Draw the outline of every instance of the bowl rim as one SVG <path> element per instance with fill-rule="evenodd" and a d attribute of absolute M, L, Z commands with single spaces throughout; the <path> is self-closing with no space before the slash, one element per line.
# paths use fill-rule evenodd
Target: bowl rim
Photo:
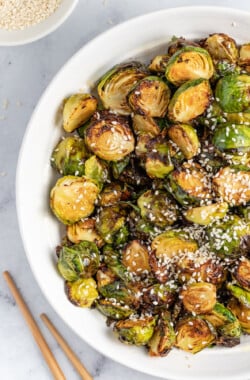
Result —
<path fill-rule="evenodd" d="M 40 23 L 32 25 L 29 27 L 22 30 L 21 29 L 17 30 L 10 30 L 0 29 L 0 32 L 9 33 L 13 35 L 16 34 L 18 39 L 10 41 L 9 42 L 7 37 L 2 40 L 0 35 L 0 47 L 20 46 L 32 43 L 45 37 L 50 34 L 62 25 L 72 13 L 78 3 L 79 0 L 71 0 L 71 5 L 70 3 L 62 15 L 54 22 L 53 22 L 46 27 L 43 23 L 50 21 L 50 17 L 56 13 L 53 13 Z M 20 37 L 20 34 L 28 32 L 29 31 L 31 32 L 30 36 Z M 41 30 L 36 30 L 36 27 L 41 28 Z M 60 6 L 62 4 L 59 4 L 59 8 Z"/>
<path fill-rule="evenodd" d="M 192 9 L 198 12 L 201 11 L 215 11 L 221 13 L 222 17 L 226 13 L 230 16 L 236 16 L 250 17 L 250 11 L 241 10 L 232 7 L 210 6 L 205 5 L 199 6 L 192 5 L 190 6 L 184 6 L 166 8 L 152 12 L 145 13 L 141 15 L 131 18 L 120 23 L 99 34 L 84 45 L 68 59 L 54 76 L 43 92 L 30 118 L 22 140 L 17 162 L 16 173 L 16 207 L 18 223 L 20 233 L 26 257 L 34 277 L 39 287 L 47 301 L 56 313 L 71 330 L 98 352 L 106 357 L 127 367 L 149 375 L 162 377 L 162 378 L 166 379 L 165 375 L 155 374 L 152 372 L 148 372 L 147 369 L 141 368 L 138 363 L 128 363 L 123 357 L 113 358 L 109 352 L 105 352 L 96 344 L 87 337 L 83 339 L 79 332 L 65 319 L 63 315 L 58 312 L 55 305 L 51 301 L 45 291 L 42 283 L 38 279 L 33 263 L 29 258 L 32 253 L 28 250 L 23 227 L 22 218 L 20 191 L 22 184 L 21 170 L 23 157 L 25 150 L 25 146 L 36 115 L 40 107 L 40 105 L 54 83 L 64 70 L 66 66 L 70 65 L 73 60 L 77 59 L 77 55 L 81 55 L 82 50 L 86 49 L 97 41 L 107 37 L 108 35 L 120 30 L 127 24 L 133 24 L 145 18 L 154 16 L 166 12 L 190 12 Z M 227 378 L 229 380 L 247 380 L 244 373 L 240 376 Z M 182 377 L 171 374 L 171 377 L 168 376 L 168 380 L 184 380 L 184 377 Z M 201 380 L 211 380 L 211 377 L 206 376 L 206 374 L 202 374 Z M 185 380 L 193 380 L 192 374 L 186 374 Z M 227 379 L 221 373 L 221 379 Z M 221 354 L 226 351 L 217 351 Z"/>

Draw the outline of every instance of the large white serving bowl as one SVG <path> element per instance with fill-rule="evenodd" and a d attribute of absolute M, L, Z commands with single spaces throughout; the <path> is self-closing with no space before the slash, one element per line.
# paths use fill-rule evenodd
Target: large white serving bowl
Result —
<path fill-rule="evenodd" d="M 47 18 L 41 22 L 35 25 L 29 27 L 22 30 L 5 30 L 0 28 L 0 46 L 9 46 L 22 45 L 33 42 L 49 34 L 58 28 L 70 15 L 78 2 L 78 0 L 61 0 L 60 6 L 56 10 L 56 11 Z"/>
<path fill-rule="evenodd" d="M 143 348 L 132 347 L 121 344 L 113 335 L 111 329 L 107 328 L 103 316 L 97 311 L 78 308 L 70 303 L 64 293 L 64 284 L 56 269 L 55 247 L 60 241 L 62 234 L 58 222 L 49 210 L 49 192 L 55 181 L 55 175 L 50 166 L 50 155 L 62 132 L 60 113 L 60 108 L 63 98 L 77 91 L 90 91 L 91 87 L 104 72 L 118 62 L 144 56 L 152 56 L 158 51 L 164 51 L 164 46 L 172 36 L 184 36 L 191 39 L 204 37 L 211 33 L 218 32 L 227 33 L 241 43 L 249 41 L 250 14 L 233 9 L 210 7 L 189 7 L 185 8 L 168 9 L 142 16 L 121 24 L 99 36 L 85 46 L 60 70 L 43 95 L 34 112 L 25 135 L 18 162 L 16 197 L 20 230 L 28 260 L 35 277 L 45 296 L 61 318 L 83 339 L 101 353 L 125 365 L 146 373 L 168 379 L 203 380 L 221 379 L 250 380 L 250 337 L 243 337 L 241 344 L 233 348 L 219 348 L 207 349 L 193 356 L 175 348 L 166 358 L 149 358 Z"/>

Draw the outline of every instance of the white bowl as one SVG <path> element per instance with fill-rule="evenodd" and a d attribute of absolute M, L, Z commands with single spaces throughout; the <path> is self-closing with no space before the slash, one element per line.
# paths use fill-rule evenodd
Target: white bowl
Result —
<path fill-rule="evenodd" d="M 207 349 L 194 356 L 175 349 L 165 358 L 149 358 L 142 348 L 131 347 L 120 343 L 113 335 L 111 329 L 107 328 L 103 316 L 97 311 L 78 308 L 72 305 L 65 296 L 63 281 L 56 271 L 55 247 L 61 239 L 59 223 L 49 210 L 49 191 L 55 181 L 55 175 L 50 166 L 50 155 L 62 132 L 60 120 L 58 120 L 58 109 L 64 97 L 81 89 L 90 90 L 90 86 L 108 69 L 118 62 L 146 55 L 152 56 L 158 51 L 164 51 L 163 47 L 170 39 L 174 35 L 190 38 L 202 38 L 213 32 L 224 32 L 235 38 L 240 43 L 248 41 L 250 14 L 233 9 L 210 7 L 189 7 L 183 8 L 169 9 L 139 17 L 117 26 L 101 35 L 85 46 L 60 70 L 43 95 L 33 114 L 25 135 L 20 153 L 17 172 L 17 206 L 20 229 L 28 260 L 35 277 L 43 292 L 60 317 L 83 339 L 103 354 L 125 365 L 145 373 L 169 379 L 213 380 L 217 378 L 231 380 L 247 380 L 250 376 L 250 337 L 243 337 L 240 345 L 233 348 L 219 348 Z"/>
<path fill-rule="evenodd" d="M 70 15 L 74 9 L 78 1 L 79 0 L 62 0 L 60 6 L 56 10 L 56 11 L 43 21 L 35 25 L 28 27 L 23 30 L 5 30 L 0 28 L 0 46 L 11 46 L 27 44 L 44 37 L 59 27 Z"/>

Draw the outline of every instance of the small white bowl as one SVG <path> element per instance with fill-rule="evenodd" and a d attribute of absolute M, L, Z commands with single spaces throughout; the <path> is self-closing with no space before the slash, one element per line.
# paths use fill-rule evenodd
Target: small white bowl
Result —
<path fill-rule="evenodd" d="M 35 25 L 30 26 L 22 30 L 10 30 L 0 29 L 0 46 L 10 46 L 21 45 L 25 44 L 30 43 L 44 37 L 59 27 L 70 15 L 74 9 L 77 4 L 78 0 L 62 0 L 61 3 L 54 13 L 53 13 L 47 18 L 43 21 Z"/>

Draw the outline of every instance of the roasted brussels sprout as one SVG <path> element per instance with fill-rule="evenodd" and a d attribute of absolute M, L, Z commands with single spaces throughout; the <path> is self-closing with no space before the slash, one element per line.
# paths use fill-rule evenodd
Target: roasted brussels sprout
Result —
<path fill-rule="evenodd" d="M 104 241 L 103 240 L 97 232 L 95 228 L 95 222 L 96 222 L 94 218 L 90 218 L 67 226 L 67 237 L 71 242 L 76 244 L 82 241 L 86 241 L 93 242 L 100 248 L 104 245 Z"/>
<path fill-rule="evenodd" d="M 114 182 L 106 185 L 103 189 L 99 196 L 100 200 L 99 202 L 100 206 L 105 207 L 114 205 L 120 202 L 121 201 L 125 201 L 129 198 L 131 193 L 127 187 L 126 186 L 122 187 L 119 183 Z"/>
<path fill-rule="evenodd" d="M 56 169 L 60 174 L 65 175 L 73 175 L 80 176 L 84 175 L 85 168 L 84 163 L 89 155 L 85 145 L 84 140 L 81 139 L 75 136 L 67 137 L 61 140 L 57 145 L 53 151 L 52 155 L 51 160 L 52 167 Z"/>
<path fill-rule="evenodd" d="M 115 238 L 115 234 L 125 225 L 126 217 L 126 210 L 118 206 L 115 205 L 113 206 L 106 207 L 102 209 L 101 210 L 96 221 L 96 228 L 98 232 L 104 240 L 107 243 L 111 244 L 113 243 Z"/>
<path fill-rule="evenodd" d="M 87 241 L 83 241 L 79 243 L 71 246 L 70 247 L 64 246 L 60 249 L 58 262 L 57 265 L 59 271 L 63 278 L 69 281 L 73 281 L 79 279 L 79 277 L 90 277 L 96 274 L 100 262 L 100 258 L 99 251 L 95 243 Z"/>
<path fill-rule="evenodd" d="M 109 245 L 106 245 L 103 250 L 104 260 L 104 261 L 107 266 L 115 275 L 126 283 L 131 281 L 132 277 L 131 272 L 129 272 L 125 265 L 124 266 L 121 260 L 120 253 L 115 251 L 113 247 Z"/>
<path fill-rule="evenodd" d="M 115 324 L 114 328 L 114 332 L 118 335 L 119 340 L 125 343 L 130 344 L 134 344 L 138 346 L 145 345 L 148 343 L 154 332 L 154 328 L 156 323 L 155 317 L 146 317 L 143 319 L 130 319 L 119 321 Z"/>
<path fill-rule="evenodd" d="M 117 161 L 121 160 L 130 153 L 134 150 L 134 137 L 129 125 L 127 118 L 109 113 L 106 112 L 101 115 L 99 119 L 95 119 L 86 129 L 86 143 L 89 148 L 95 155 L 104 160 L 111 161 Z"/>
<path fill-rule="evenodd" d="M 123 172 L 129 164 L 130 160 L 130 158 L 129 156 L 125 156 L 122 160 L 118 161 L 113 161 L 111 165 L 112 170 L 112 174 L 114 178 L 114 179 L 118 179 Z"/>
<path fill-rule="evenodd" d="M 184 47 L 200 47 L 200 45 L 194 41 L 188 40 L 182 37 L 179 37 L 173 36 L 169 44 L 168 45 L 168 54 L 171 56 Z"/>
<path fill-rule="evenodd" d="M 158 322 L 154 330 L 154 333 L 152 337 L 148 343 L 149 351 L 149 355 L 152 356 L 160 356 L 162 357 L 167 355 L 174 345 L 176 340 L 175 332 L 173 327 L 173 323 L 171 321 L 169 313 L 165 312 L 158 321 Z"/>
<path fill-rule="evenodd" d="M 226 124 L 217 126 L 215 132 L 213 136 L 213 143 L 218 150 L 222 152 L 229 153 L 250 152 L 250 128 L 248 125 L 240 124 L 236 124 L 224 123 Z"/>
<path fill-rule="evenodd" d="M 228 305 L 228 307 L 234 314 L 237 318 L 240 324 L 242 329 L 245 333 L 250 334 L 250 308 L 248 308 L 241 304 L 238 300 L 234 299 L 231 299 Z"/>
<path fill-rule="evenodd" d="M 228 36 L 228 35 L 221 33 L 214 33 L 216 34 L 212 34 L 205 40 L 204 45 L 205 48 L 210 54 L 215 61 L 220 60 L 226 59 L 227 60 L 234 63 L 237 61 L 238 57 L 238 51 L 235 40 Z"/>
<path fill-rule="evenodd" d="M 135 113 L 146 116 L 153 117 L 164 117 L 166 113 L 170 98 L 170 90 L 166 83 L 160 78 L 156 76 L 150 76 L 141 80 L 133 89 L 128 96 L 128 101 L 130 106 Z"/>
<path fill-rule="evenodd" d="M 158 190 L 154 192 L 151 190 L 149 190 L 144 193 L 138 198 L 137 203 L 140 209 L 141 216 L 145 219 L 157 226 L 163 228 L 174 223 L 177 219 L 178 213 L 177 206 L 170 199 L 166 191 Z"/>
<path fill-rule="evenodd" d="M 147 248 L 137 240 L 133 240 L 125 246 L 122 252 L 122 261 L 123 265 L 127 268 L 127 270 L 138 275 L 143 274 L 150 272 L 149 260 L 149 256 Z"/>
<path fill-rule="evenodd" d="M 168 117 L 174 122 L 187 123 L 203 113 L 209 105 L 212 97 L 212 92 L 208 81 L 204 79 L 194 79 L 186 82 L 177 89 L 170 101 L 168 109 Z"/>
<path fill-rule="evenodd" d="M 248 72 L 249 72 L 250 64 L 250 43 L 246 43 L 246 44 L 241 45 L 239 52 L 239 65 L 244 67 L 247 71 Z"/>
<path fill-rule="evenodd" d="M 225 201 L 221 203 L 217 203 L 205 206 L 191 208 L 184 212 L 183 214 L 188 221 L 194 223 L 201 225 L 207 225 L 211 223 L 215 220 L 224 218 L 226 216 L 228 209 L 228 205 Z"/>
<path fill-rule="evenodd" d="M 152 117 L 136 114 L 133 117 L 133 128 L 134 132 L 138 135 L 142 135 L 145 134 L 150 137 L 155 137 L 160 134 L 160 129 L 158 125 L 155 120 Z"/>
<path fill-rule="evenodd" d="M 106 165 L 102 162 L 94 155 L 93 155 L 85 161 L 85 176 L 92 179 L 98 184 L 101 189 L 103 185 L 107 180 L 108 178 L 108 170 L 107 165 Z"/>
<path fill-rule="evenodd" d="M 232 283 L 227 283 L 227 288 L 236 299 L 244 306 L 250 309 L 250 292 L 236 285 L 230 284 Z"/>
<path fill-rule="evenodd" d="M 96 289 L 96 283 L 94 279 L 92 278 L 82 278 L 72 282 L 67 281 L 65 285 L 66 287 L 66 292 L 70 301 L 75 305 L 81 307 L 90 307 L 97 298 L 98 297 L 98 293 Z"/>
<path fill-rule="evenodd" d="M 194 252 L 198 249 L 198 245 L 194 240 L 188 239 L 186 234 L 178 231 L 170 230 L 156 236 L 152 242 L 151 247 L 155 252 L 157 258 L 171 258 L 181 253 L 186 252 Z"/>
<path fill-rule="evenodd" d="M 86 122 L 92 116 L 96 110 L 97 106 L 97 101 L 95 97 L 89 94 L 75 94 L 66 99 L 63 110 L 63 127 L 66 132 L 72 132 L 82 124 Z"/>
<path fill-rule="evenodd" d="M 122 280 L 117 280 L 113 282 L 98 288 L 99 292 L 102 296 L 115 302 L 121 303 L 127 305 L 131 307 L 137 307 L 138 305 L 138 298 L 136 292 L 132 289 L 127 286 Z"/>
<path fill-rule="evenodd" d="M 195 283 L 191 284 L 184 288 L 181 292 L 181 298 L 183 303 L 186 310 L 192 313 L 200 314 L 207 313 L 211 311 L 215 305 L 216 301 L 216 288 L 213 284 L 205 282 L 201 282 L 199 283 Z"/>
<path fill-rule="evenodd" d="M 213 184 L 214 190 L 216 194 L 219 199 L 228 203 L 232 206 L 238 206 L 246 203 L 250 201 L 250 171 L 239 170 L 229 167 L 224 167 L 219 170 L 216 174 L 213 179 Z"/>
<path fill-rule="evenodd" d="M 80 220 L 89 216 L 94 210 L 94 205 L 96 200 L 99 193 L 99 189 L 96 183 L 92 180 L 88 178 L 84 177 L 68 176 L 64 176 L 57 181 L 55 185 L 52 189 L 50 195 L 50 206 L 53 212 L 60 221 L 65 224 L 72 224 Z"/>
<path fill-rule="evenodd" d="M 206 175 L 206 172 L 197 164 L 190 164 L 186 161 L 179 170 L 179 168 L 169 174 L 168 179 L 169 179 L 168 188 L 173 196 L 181 205 L 185 206 L 194 204 L 195 205 L 199 205 L 211 199 L 211 186 L 209 180 Z"/>
<path fill-rule="evenodd" d="M 241 75 L 229 75 L 224 77 L 219 80 L 216 86 L 215 93 L 216 99 L 224 112 L 234 113 L 235 112 L 250 112 L 250 76 L 243 74 Z"/>
<path fill-rule="evenodd" d="M 236 65 L 236 63 L 231 62 L 225 59 L 214 62 L 216 63 L 215 64 L 215 74 L 213 79 L 215 80 L 225 76 L 235 74 L 233 75 L 241 74 L 241 70 L 240 66 Z"/>
<path fill-rule="evenodd" d="M 167 64 L 170 57 L 170 56 L 166 54 L 164 55 L 158 55 L 156 56 L 152 59 L 150 64 L 148 68 L 149 68 L 150 71 L 152 71 L 156 73 L 165 73 Z"/>
<path fill-rule="evenodd" d="M 121 64 L 116 66 L 105 74 L 101 79 L 99 83 L 97 88 L 99 96 L 103 104 L 104 108 L 109 109 L 121 115 L 128 115 L 131 111 L 129 105 L 127 101 L 127 95 L 135 85 L 135 84 L 148 75 L 147 71 L 144 68 L 140 63 L 136 62 L 129 63 Z"/>
<path fill-rule="evenodd" d="M 243 251 L 244 238 L 250 234 L 250 228 L 241 218 L 236 215 L 230 215 L 219 221 L 214 222 L 208 227 L 206 231 L 210 246 L 210 249 L 218 255 L 222 257 L 233 256 L 238 254 Z"/>
<path fill-rule="evenodd" d="M 116 274 L 109 268 L 104 265 L 102 265 L 98 270 L 96 274 L 96 276 L 97 286 L 98 290 L 105 286 L 114 282 L 117 278 Z"/>
<path fill-rule="evenodd" d="M 194 354 L 200 351 L 206 347 L 211 345 L 215 340 L 216 336 L 214 331 L 212 331 L 210 326 L 206 321 L 199 317 L 189 317 L 180 320 L 177 324 L 176 329 L 176 342 L 175 346 L 183 350 Z"/>
<path fill-rule="evenodd" d="M 246 290 L 250 292 L 250 260 L 244 257 L 241 258 L 241 259 L 234 269 L 233 275 L 238 284 Z"/>
<path fill-rule="evenodd" d="M 99 311 L 107 317 L 112 319 L 115 320 L 119 320 L 128 318 L 134 311 L 127 305 L 122 305 L 118 303 L 111 300 L 101 299 L 96 302 L 96 306 Z"/>
<path fill-rule="evenodd" d="M 168 134 L 171 139 L 180 149 L 184 155 L 186 159 L 190 159 L 196 155 L 198 154 L 199 150 L 200 144 L 196 131 L 191 125 L 183 124 L 179 124 L 175 125 L 172 125 L 168 130 Z"/>
<path fill-rule="evenodd" d="M 169 60 L 167 64 L 165 73 L 167 80 L 177 86 L 178 86 L 189 80 L 200 79 L 200 78 L 209 79 L 213 76 L 214 71 L 213 64 L 212 60 L 209 54 L 206 50 L 199 47 L 186 46 L 176 52 Z"/>
<path fill-rule="evenodd" d="M 169 309 L 176 299 L 176 293 L 177 287 L 175 284 L 171 284 L 171 286 L 166 284 L 158 284 L 158 283 L 148 287 L 143 293 L 143 300 L 146 305 L 146 310 L 153 310 L 151 311 L 158 310 L 156 311 Z"/>

